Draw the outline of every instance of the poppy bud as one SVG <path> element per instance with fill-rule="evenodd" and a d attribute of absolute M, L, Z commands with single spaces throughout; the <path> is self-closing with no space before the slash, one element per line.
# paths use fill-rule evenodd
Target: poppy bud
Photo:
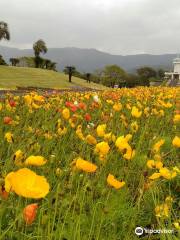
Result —
<path fill-rule="evenodd" d="M 0 189 L 0 195 L 2 199 L 6 200 L 8 197 L 9 193 L 5 191 L 5 190 L 4 186 L 1 186 Z"/>

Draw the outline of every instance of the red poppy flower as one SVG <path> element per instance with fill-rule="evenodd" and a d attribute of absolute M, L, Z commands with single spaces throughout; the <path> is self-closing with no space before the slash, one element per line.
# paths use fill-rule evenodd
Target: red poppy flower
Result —
<path fill-rule="evenodd" d="M 12 107 L 16 107 L 16 102 L 13 100 L 9 100 L 9 105 Z"/>
<path fill-rule="evenodd" d="M 77 111 L 77 107 L 74 105 L 71 106 L 71 111 L 73 112 Z"/>
<path fill-rule="evenodd" d="M 83 110 L 86 110 L 86 104 L 82 102 L 81 101 L 78 105 L 79 108 Z"/>
<path fill-rule="evenodd" d="M 86 121 L 90 121 L 91 119 L 91 117 L 89 113 L 86 113 L 84 117 Z"/>
<path fill-rule="evenodd" d="M 68 101 L 65 103 L 66 108 L 67 107 L 71 107 L 75 105 L 74 104 Z"/>
<path fill-rule="evenodd" d="M 5 117 L 4 118 L 4 124 L 11 124 L 12 122 L 12 118 L 7 116 Z"/>

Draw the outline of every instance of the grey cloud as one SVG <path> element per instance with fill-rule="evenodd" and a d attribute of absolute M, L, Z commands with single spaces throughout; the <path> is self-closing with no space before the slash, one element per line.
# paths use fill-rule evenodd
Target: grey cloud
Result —
<path fill-rule="evenodd" d="M 179 52 L 180 48 L 179 44 L 180 40 L 180 0 L 99 0 L 33 0 L 0 0 L 0 13 L 1 19 L 9 23 L 11 34 L 11 40 L 9 43 L 1 42 L 2 45 L 15 46 L 23 48 L 32 47 L 33 42 L 40 38 L 44 39 L 49 47 L 65 47 L 70 46 L 86 48 L 95 48 L 115 54 L 154 53 L 152 54 Z"/>

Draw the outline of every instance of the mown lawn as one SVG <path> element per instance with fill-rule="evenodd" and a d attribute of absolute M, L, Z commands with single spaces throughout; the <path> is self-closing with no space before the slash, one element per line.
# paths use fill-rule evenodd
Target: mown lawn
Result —
<path fill-rule="evenodd" d="M 76 87 L 76 86 L 92 88 L 99 89 L 105 89 L 105 87 L 101 85 L 93 83 L 88 83 L 84 80 L 79 78 L 73 77 L 72 79 L 72 83 L 68 83 L 68 75 L 61 73 L 48 70 L 39 69 L 33 68 L 18 67 L 4 66 L 0 66 L 0 88 L 10 89 L 18 87 L 29 87 L 27 86 L 35 87 L 50 88 L 54 88 L 58 89 Z"/>

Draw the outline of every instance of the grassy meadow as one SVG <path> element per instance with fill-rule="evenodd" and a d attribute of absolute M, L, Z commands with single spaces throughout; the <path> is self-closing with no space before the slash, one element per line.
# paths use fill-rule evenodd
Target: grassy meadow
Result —
<path fill-rule="evenodd" d="M 99 92 L 71 93 L 67 92 L 61 95 L 41 96 L 34 92 L 19 97 L 8 94 L 0 101 L 0 181 L 1 185 L 0 196 L 0 240 L 114 240 L 135 240 L 140 238 L 134 232 L 136 227 L 140 226 L 147 229 L 168 229 L 173 230 L 173 234 L 143 234 L 140 239 L 149 239 L 178 240 L 180 236 L 178 232 L 180 228 L 179 209 L 180 191 L 179 172 L 180 174 L 179 157 L 180 138 L 179 133 L 180 116 L 179 111 L 179 88 L 155 87 L 139 87 L 134 89 L 106 90 Z M 59 73 L 47 72 L 45 76 L 42 70 L 17 69 L 16 74 L 13 74 L 14 68 L 9 67 L 6 76 L 6 68 L 1 68 L 0 86 L 4 87 L 11 86 L 28 86 L 63 87 L 68 87 L 67 76 Z M 73 78 L 74 83 L 86 85 L 85 81 Z M 31 71 L 26 79 L 21 77 L 23 72 Z"/>
<path fill-rule="evenodd" d="M 86 82 L 87 81 L 76 77 L 72 77 L 72 83 L 68 83 L 68 76 L 63 73 L 53 71 L 49 70 L 33 68 L 25 67 L 0 66 L 0 88 L 3 89 L 14 89 L 17 87 L 32 87 L 51 88 L 60 89 L 76 87 L 81 87 L 97 89 L 105 89 L 107 88 L 99 84 L 91 83 L 90 84 Z"/>

